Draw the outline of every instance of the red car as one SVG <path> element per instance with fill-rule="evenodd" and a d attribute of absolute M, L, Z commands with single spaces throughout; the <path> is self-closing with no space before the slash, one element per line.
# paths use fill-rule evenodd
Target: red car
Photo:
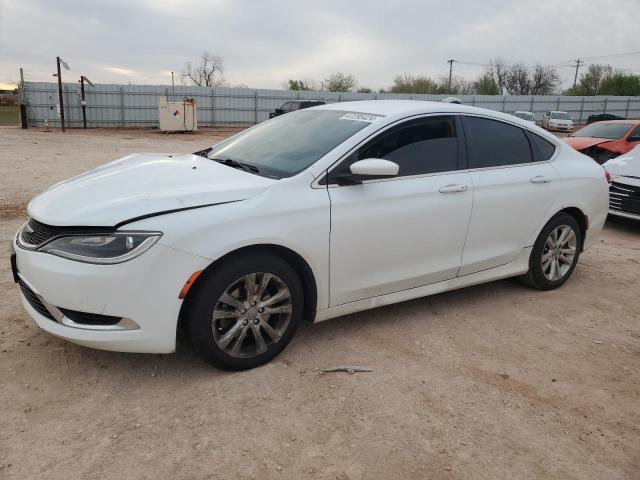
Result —
<path fill-rule="evenodd" d="M 569 136 L 564 138 L 564 141 L 577 150 L 584 154 L 588 155 L 600 164 L 627 152 L 640 143 L 640 120 L 617 120 L 597 122 L 588 125 Z"/>

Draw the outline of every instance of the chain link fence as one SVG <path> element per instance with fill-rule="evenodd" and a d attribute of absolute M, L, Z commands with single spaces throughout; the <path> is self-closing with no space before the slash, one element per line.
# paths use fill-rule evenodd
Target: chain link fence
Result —
<path fill-rule="evenodd" d="M 400 99 L 440 101 L 448 95 L 335 92 L 317 91 L 296 91 L 216 87 L 99 84 L 94 87 L 85 86 L 87 127 L 159 127 L 158 113 L 159 97 L 166 96 L 169 101 L 181 101 L 183 97 L 196 98 L 198 126 L 252 125 L 267 119 L 270 113 L 288 100 L 321 100 L 328 103 L 361 100 Z M 531 111 L 539 121 L 544 111 L 559 110 L 568 112 L 576 123 L 584 123 L 590 114 L 608 113 L 627 118 L 640 118 L 640 97 L 597 96 L 593 97 L 559 96 L 502 96 L 464 95 L 459 97 L 464 104 L 510 113 L 518 110 Z M 57 83 L 37 82 L 24 82 L 20 87 L 20 100 L 26 107 L 27 126 L 42 127 L 46 119 L 50 127 L 60 127 L 58 88 Z M 83 127 L 81 102 L 79 85 L 63 83 L 63 89 L 66 127 Z"/>

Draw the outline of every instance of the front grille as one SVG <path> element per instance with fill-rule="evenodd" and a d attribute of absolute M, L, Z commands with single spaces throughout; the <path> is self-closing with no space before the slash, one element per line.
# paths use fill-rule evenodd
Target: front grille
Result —
<path fill-rule="evenodd" d="M 28 249 L 38 247 L 56 237 L 65 235 L 110 233 L 114 231 L 114 227 L 100 227 L 96 226 L 86 227 L 60 226 L 53 226 L 44 224 L 30 217 L 28 222 L 20 232 L 18 244 Z"/>
<path fill-rule="evenodd" d="M 610 198 L 609 209 L 634 214 L 640 214 L 640 186 L 634 186 L 617 182 L 613 182 L 610 187 L 609 196 Z"/>
<path fill-rule="evenodd" d="M 34 246 L 40 245 L 54 237 L 60 234 L 60 227 L 53 227 L 42 223 L 30 218 L 26 226 L 21 230 L 21 240 L 26 244 Z"/>
<path fill-rule="evenodd" d="M 21 278 L 18 278 L 19 285 L 24 296 L 32 307 L 39 313 L 44 316 L 52 320 L 56 320 L 54 318 L 41 301 L 35 293 L 27 285 Z"/>

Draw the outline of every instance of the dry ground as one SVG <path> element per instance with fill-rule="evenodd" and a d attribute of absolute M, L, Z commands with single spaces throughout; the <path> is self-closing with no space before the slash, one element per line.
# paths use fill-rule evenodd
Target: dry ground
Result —
<path fill-rule="evenodd" d="M 640 227 L 609 222 L 599 244 L 585 253 L 572 279 L 559 291 L 536 292 L 511 279 L 382 308 L 303 328 L 283 354 L 269 365 L 245 373 L 226 373 L 210 368 L 184 346 L 173 355 L 139 355 L 102 352 L 72 345 L 39 330 L 23 311 L 8 266 L 8 248 L 0 248 L 0 426 L 0 478 L 7 479 L 207 479 L 211 478 L 432 479 L 640 479 Z M 5 246 L 25 217 L 26 201 L 48 185 L 133 151 L 194 151 L 229 133 L 222 131 L 166 136 L 150 131 L 72 131 L 65 134 L 0 127 L 0 239 Z M 318 370 L 339 364 L 359 364 L 372 368 L 374 372 L 321 374 Z"/>

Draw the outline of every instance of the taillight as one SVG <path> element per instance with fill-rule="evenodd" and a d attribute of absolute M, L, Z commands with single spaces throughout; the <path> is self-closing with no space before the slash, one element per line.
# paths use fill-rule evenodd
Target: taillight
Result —
<path fill-rule="evenodd" d="M 604 168 L 605 178 L 608 184 L 610 184 L 612 183 L 612 179 L 610 173 L 605 169 Z"/>

